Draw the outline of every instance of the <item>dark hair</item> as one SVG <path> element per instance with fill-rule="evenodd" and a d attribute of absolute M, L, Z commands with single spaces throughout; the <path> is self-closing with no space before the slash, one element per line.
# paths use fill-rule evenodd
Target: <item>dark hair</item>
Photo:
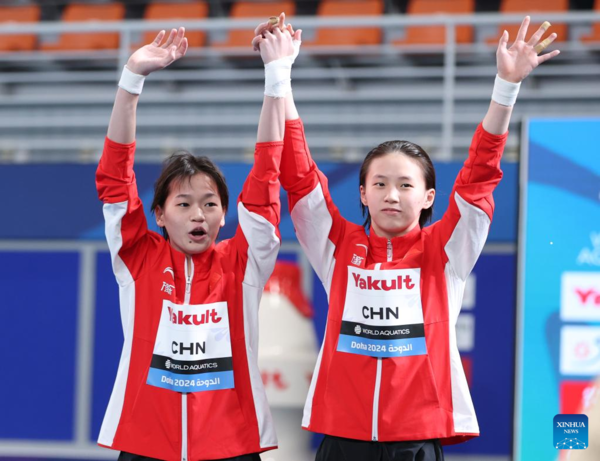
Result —
<path fill-rule="evenodd" d="M 424 176 L 426 189 L 435 189 L 436 185 L 435 169 L 428 154 L 418 145 L 408 141 L 398 140 L 385 142 L 372 149 L 365 158 L 361 166 L 359 176 L 359 185 L 365 187 L 367 173 L 373 160 L 390 153 L 401 153 L 417 161 L 420 166 Z M 419 219 L 419 224 L 421 228 L 432 219 L 433 211 L 433 203 L 430 208 L 422 210 Z M 367 207 L 360 202 L 362 213 L 365 218 L 364 227 L 369 228 L 371 224 L 371 217 Z"/>
<path fill-rule="evenodd" d="M 165 203 L 171 189 L 171 185 L 175 182 L 179 183 L 185 179 L 191 180 L 191 178 L 197 174 L 202 173 L 210 177 L 216 184 L 222 207 L 225 213 L 228 209 L 229 195 L 228 189 L 224 175 L 220 170 L 208 157 L 202 156 L 195 156 L 185 150 L 181 150 L 174 153 L 163 162 L 162 171 L 154 186 L 154 197 L 151 208 L 153 214 L 158 206 L 164 208 Z M 169 236 L 165 227 L 161 228 L 163 236 L 168 240 Z"/>

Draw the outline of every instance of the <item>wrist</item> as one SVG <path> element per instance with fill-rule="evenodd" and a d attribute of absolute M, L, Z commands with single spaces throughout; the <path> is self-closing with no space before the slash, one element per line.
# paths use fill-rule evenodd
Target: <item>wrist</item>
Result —
<path fill-rule="evenodd" d="M 504 75 L 503 76 L 501 72 L 498 72 L 497 75 L 499 77 L 502 79 L 511 83 L 517 84 L 521 83 L 522 80 L 520 80 L 516 81 L 514 77 L 512 77 Z"/>
<path fill-rule="evenodd" d="M 126 67 L 131 71 L 136 74 L 146 77 L 150 74 L 145 72 L 144 72 L 143 68 L 141 68 L 138 64 L 138 60 L 135 60 L 130 58 L 126 63 Z"/>
<path fill-rule="evenodd" d="M 521 82 L 512 82 L 501 77 L 497 74 L 495 81 L 492 97 L 492 100 L 497 103 L 504 106 L 512 106 L 515 104 L 518 94 L 520 88 Z"/>
<path fill-rule="evenodd" d="M 278 59 L 265 64 L 265 95 L 274 98 L 283 98 L 291 92 L 291 71 L 292 63 L 288 56 L 284 58 Z"/>
<path fill-rule="evenodd" d="M 126 91 L 131 94 L 137 95 L 141 94 L 145 79 L 145 76 L 137 73 L 133 71 L 126 65 L 123 69 L 118 85 L 122 89 Z"/>

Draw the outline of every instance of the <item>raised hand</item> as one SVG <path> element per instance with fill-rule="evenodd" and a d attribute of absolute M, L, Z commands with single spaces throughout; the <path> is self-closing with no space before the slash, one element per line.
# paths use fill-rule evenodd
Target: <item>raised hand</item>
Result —
<path fill-rule="evenodd" d="M 292 25 L 288 23 L 289 24 L 284 24 L 284 26 L 288 31 L 292 37 L 293 38 L 294 52 L 294 53 L 291 59 L 294 64 L 295 60 L 299 54 L 301 42 L 302 29 L 299 29 L 295 32 L 292 26 Z"/>
<path fill-rule="evenodd" d="M 541 38 L 550 26 L 550 23 L 546 22 L 532 35 L 529 41 L 525 42 L 527 31 L 530 21 L 530 17 L 526 16 L 522 22 L 515 41 L 509 49 L 508 46 L 509 34 L 505 30 L 500 39 L 496 55 L 497 61 L 498 74 L 501 78 L 510 82 L 518 83 L 525 79 L 538 65 L 558 55 L 561 51 L 557 50 L 540 56 L 539 53 L 541 52 L 556 39 L 557 35 L 554 33 L 544 40 L 540 42 Z"/>
<path fill-rule="evenodd" d="M 255 51 L 259 51 L 259 45 L 260 41 L 264 38 L 264 33 L 267 31 L 273 32 L 274 28 L 278 27 L 281 31 L 283 29 L 285 22 L 285 13 L 282 12 L 278 17 L 272 17 L 267 21 L 259 24 L 255 29 L 254 33 L 255 37 L 252 41 L 253 49 Z"/>
<path fill-rule="evenodd" d="M 137 74 L 146 76 L 153 72 L 164 68 L 184 56 L 188 48 L 188 44 L 184 28 L 181 26 L 178 30 L 174 29 L 171 30 L 167 39 L 162 43 L 165 36 L 165 30 L 159 32 L 153 42 L 142 47 L 132 54 L 127 63 L 127 67 L 133 72 Z"/>
<path fill-rule="evenodd" d="M 270 20 L 258 25 L 254 32 L 255 34 L 252 44 L 254 51 L 261 51 L 260 44 L 268 37 L 267 32 L 275 35 L 277 30 L 279 30 L 284 34 L 288 34 L 292 37 L 293 51 L 292 55 L 285 55 L 280 57 L 291 56 L 291 62 L 293 63 L 298 55 L 301 41 L 301 37 L 302 31 L 300 30 L 294 31 L 292 24 L 285 24 L 285 13 L 281 13 L 278 17 L 272 18 L 275 21 Z M 266 64 L 269 61 L 265 61 Z"/>
<path fill-rule="evenodd" d="M 286 29 L 281 30 L 279 27 L 275 27 L 273 32 L 266 30 L 258 45 L 260 53 L 264 63 L 266 64 L 279 59 L 293 56 L 295 51 L 292 37 L 288 30 Z"/>

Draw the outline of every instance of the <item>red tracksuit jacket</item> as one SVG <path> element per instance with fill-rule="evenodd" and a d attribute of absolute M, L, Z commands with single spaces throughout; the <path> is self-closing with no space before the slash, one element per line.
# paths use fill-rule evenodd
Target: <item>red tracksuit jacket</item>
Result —
<path fill-rule="evenodd" d="M 460 443 L 480 433 L 456 343 L 455 326 L 461 305 L 465 282 L 485 243 L 494 207 L 492 192 L 502 177 L 499 165 L 507 135 L 491 135 L 479 125 L 473 139 L 468 157 L 455 182 L 448 209 L 441 220 L 422 229 L 418 226 L 406 235 L 388 240 L 343 219 L 330 197 L 326 178 L 311 159 L 300 120 L 287 121 L 281 167 L 281 183 L 288 192 L 290 209 L 298 239 L 327 292 L 329 303 L 327 326 L 306 403 L 302 425 L 308 430 L 357 440 L 398 441 L 440 439 L 443 444 Z"/>
<path fill-rule="evenodd" d="M 162 236 L 148 230 L 142 204 L 138 196 L 133 168 L 135 144 L 122 145 L 107 139 L 96 177 L 99 196 L 104 203 L 103 209 L 113 268 L 120 290 L 120 304 L 124 343 L 115 384 L 97 443 L 105 447 L 164 460 L 212 460 L 275 449 L 277 442 L 257 362 L 258 331 L 258 308 L 263 289 L 273 269 L 280 244 L 278 225 L 280 217 L 279 188 L 279 164 L 284 142 L 260 143 L 256 145 L 255 164 L 245 183 L 238 202 L 239 225 L 233 238 L 221 242 L 192 257 L 192 271 L 188 273 L 185 255 L 172 248 Z M 228 312 L 224 321 L 217 313 L 205 319 L 230 324 L 224 336 L 230 354 L 224 359 L 193 362 L 199 367 L 224 367 L 230 383 L 225 389 L 179 392 L 147 383 L 154 372 L 168 376 L 179 362 L 172 357 L 154 365 L 164 359 L 157 352 L 157 332 L 171 328 L 195 328 L 205 320 L 203 315 L 182 315 L 183 305 L 194 305 L 198 313 L 214 312 L 215 306 Z M 216 375 L 183 375 L 176 382 L 209 386 L 221 381 L 203 378 Z M 183 342 L 179 346 L 173 341 L 173 353 L 195 353 L 202 359 L 202 350 Z"/>

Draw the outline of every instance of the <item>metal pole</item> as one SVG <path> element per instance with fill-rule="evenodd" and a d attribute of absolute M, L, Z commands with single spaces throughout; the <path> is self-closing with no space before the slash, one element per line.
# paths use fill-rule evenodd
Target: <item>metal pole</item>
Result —
<path fill-rule="evenodd" d="M 121 70 L 126 64 L 128 59 L 131 52 L 131 30 L 127 27 L 123 27 L 120 31 L 120 44 L 118 65 L 117 74 L 117 78 L 121 77 L 120 76 Z"/>
<path fill-rule="evenodd" d="M 76 445 L 82 449 L 90 446 L 91 430 L 93 363 L 95 308 L 96 278 L 96 251 L 93 246 L 85 246 L 80 250 L 79 273 L 79 292 L 76 355 L 77 359 L 76 376 L 74 432 Z"/>
<path fill-rule="evenodd" d="M 442 148 L 439 158 L 447 160 L 452 159 L 453 135 L 454 95 L 456 68 L 456 24 L 452 22 L 446 22 L 446 44 L 444 54 L 444 83 L 443 106 L 442 135 Z"/>

